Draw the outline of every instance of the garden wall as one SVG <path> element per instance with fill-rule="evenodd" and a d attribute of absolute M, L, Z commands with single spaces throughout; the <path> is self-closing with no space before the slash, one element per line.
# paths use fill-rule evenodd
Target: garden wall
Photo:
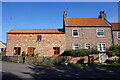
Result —
<path fill-rule="evenodd" d="M 44 56 L 46 57 L 42 56 L 38 57 L 40 56 L 36 57 L 30 56 L 3 56 L 2 59 L 2 61 L 13 62 L 17 63 L 21 63 L 34 64 L 65 64 L 63 63 L 68 62 L 68 64 L 71 58 L 70 56 L 53 56 L 51 57 L 47 56 L 49 57 Z"/>
<path fill-rule="evenodd" d="M 84 58 L 84 63 L 87 63 L 88 61 L 88 56 L 83 56 L 85 57 L 71 57 L 70 63 L 76 63 L 81 60 L 81 62 Z M 93 61 L 95 62 L 99 62 L 99 54 L 94 54 L 94 55 L 90 55 L 90 57 L 94 56 L 93 57 Z M 92 62 L 92 59 L 91 61 L 92 58 L 90 58 L 90 62 Z"/>

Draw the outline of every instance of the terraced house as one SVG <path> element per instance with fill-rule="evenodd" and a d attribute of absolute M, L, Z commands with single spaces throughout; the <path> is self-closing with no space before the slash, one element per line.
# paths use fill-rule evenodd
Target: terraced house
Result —
<path fill-rule="evenodd" d="M 92 48 L 96 48 L 100 51 L 102 52 L 106 52 L 109 47 L 115 43 L 116 44 L 118 44 L 114 38 L 116 38 L 118 36 L 119 39 L 120 37 L 119 32 L 116 32 L 119 34 L 116 36 L 115 30 L 113 33 L 114 27 L 112 30 L 112 26 L 111 23 L 108 22 L 106 18 L 106 13 L 105 15 L 104 11 L 101 11 L 99 17 L 84 18 L 80 17 L 67 17 L 66 11 L 65 13 L 64 11 L 63 18 L 63 29 L 11 29 L 7 34 L 7 55 L 10 56 L 20 56 L 24 50 L 28 55 L 30 55 L 39 53 L 39 56 L 50 56 L 59 55 L 63 53 L 65 49 L 78 49 L 85 48 L 87 49 Z"/>

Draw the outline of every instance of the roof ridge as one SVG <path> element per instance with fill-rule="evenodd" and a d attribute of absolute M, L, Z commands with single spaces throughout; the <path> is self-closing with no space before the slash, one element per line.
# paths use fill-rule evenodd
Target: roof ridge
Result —
<path fill-rule="evenodd" d="M 66 17 L 69 18 L 99 18 L 97 17 Z"/>
<path fill-rule="evenodd" d="M 109 22 L 112 23 L 120 23 L 120 22 Z"/>
<path fill-rule="evenodd" d="M 10 29 L 13 30 L 41 30 L 39 29 Z M 53 29 L 49 29 L 49 30 L 53 30 Z M 54 29 L 54 30 L 58 30 L 56 29 Z M 47 29 L 46 28 L 46 30 L 47 30 Z"/>

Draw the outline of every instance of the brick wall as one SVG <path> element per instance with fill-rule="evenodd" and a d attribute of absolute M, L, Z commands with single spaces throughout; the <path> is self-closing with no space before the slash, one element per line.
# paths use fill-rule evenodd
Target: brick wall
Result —
<path fill-rule="evenodd" d="M 73 63 L 77 63 L 77 61 L 79 61 L 81 59 L 85 59 L 84 62 L 85 63 L 89 62 L 88 61 L 88 56 L 83 56 L 85 57 L 71 57 L 71 58 L 70 62 Z M 95 54 L 97 55 L 91 55 L 89 56 L 93 56 L 94 60 L 92 61 L 97 62 L 99 62 L 99 54 Z M 91 62 L 91 61 L 90 60 L 90 62 Z"/>
<path fill-rule="evenodd" d="M 120 44 L 120 40 L 118 40 L 118 37 L 117 32 L 120 32 L 120 31 L 113 31 L 113 33 L 114 43 L 115 45 Z"/>
<path fill-rule="evenodd" d="M 79 44 L 80 48 L 85 48 L 85 43 L 88 44 L 86 43 L 90 43 L 92 48 L 97 48 L 97 44 L 100 43 L 106 43 L 106 47 L 109 48 L 112 44 L 111 29 L 110 27 L 65 27 L 66 42 L 66 48 L 68 49 L 72 49 L 72 47 L 73 49 L 72 44 Z M 72 29 L 78 29 L 79 31 L 79 37 L 75 38 L 77 37 L 72 37 Z M 104 31 L 104 37 L 97 37 L 97 29 L 103 29 Z"/>
<path fill-rule="evenodd" d="M 6 53 L 8 53 L 5 55 L 12 56 L 13 56 L 14 52 L 14 47 L 21 47 L 21 54 L 24 50 L 27 54 L 27 51 L 28 47 L 33 47 L 35 48 L 34 53 L 37 54 L 35 53 L 40 53 L 39 56 L 53 56 L 54 54 L 53 46 L 54 47 L 60 47 L 60 54 L 64 51 L 65 47 L 65 34 L 7 34 L 7 49 Z M 41 41 L 37 41 L 37 35 L 41 35 L 42 36 L 42 40 Z M 29 36 L 33 35 L 32 36 L 32 37 Z"/>

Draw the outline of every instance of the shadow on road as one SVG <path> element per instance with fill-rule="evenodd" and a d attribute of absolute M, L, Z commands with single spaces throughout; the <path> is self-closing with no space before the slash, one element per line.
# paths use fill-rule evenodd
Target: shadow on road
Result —
<path fill-rule="evenodd" d="M 69 78 L 73 79 L 71 78 L 75 79 L 75 78 L 77 79 L 82 78 L 80 79 L 84 78 L 82 79 L 86 78 L 84 79 L 90 78 L 94 78 L 92 79 L 97 78 L 104 80 L 113 78 L 117 80 L 118 78 L 119 80 L 120 75 L 119 77 L 120 71 L 117 70 L 120 70 L 120 68 L 116 67 L 115 68 L 113 67 L 107 66 L 109 67 L 94 66 L 59 66 L 53 65 L 55 66 L 40 65 L 30 65 L 26 68 L 29 68 L 32 72 L 33 73 L 27 72 L 22 72 L 23 74 L 27 74 L 33 77 L 34 78 L 48 78 L 50 79 L 57 78 L 61 79 L 59 78 L 64 78 L 69 79 Z"/>
<path fill-rule="evenodd" d="M 18 76 L 11 73 L 6 72 L 8 73 L 2 72 L 2 80 L 22 80 L 22 79 L 18 77 Z"/>

